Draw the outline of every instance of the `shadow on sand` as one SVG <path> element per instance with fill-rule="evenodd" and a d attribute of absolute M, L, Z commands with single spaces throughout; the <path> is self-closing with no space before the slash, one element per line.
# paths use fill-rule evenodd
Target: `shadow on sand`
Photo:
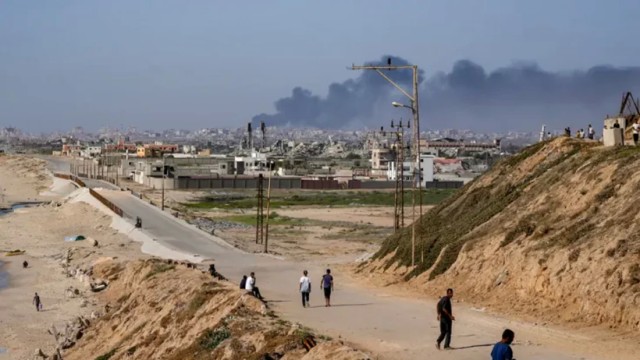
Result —
<path fill-rule="evenodd" d="M 357 303 L 355 304 L 337 304 L 329 306 L 331 307 L 340 307 L 359 306 L 367 306 L 375 304 L 373 303 Z M 311 308 L 322 308 L 327 307 L 324 305 L 318 305 L 314 306 L 309 307 Z"/>
<path fill-rule="evenodd" d="M 451 350 L 461 350 L 474 348 L 483 347 L 490 347 L 494 345 L 494 343 L 490 343 L 492 344 L 479 344 L 466 346 L 458 347 L 452 347 Z"/>

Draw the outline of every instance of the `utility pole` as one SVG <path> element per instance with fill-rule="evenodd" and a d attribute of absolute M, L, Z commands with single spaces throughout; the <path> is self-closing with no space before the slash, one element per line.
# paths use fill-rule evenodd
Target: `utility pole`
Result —
<path fill-rule="evenodd" d="M 268 187 L 267 192 L 267 205 L 266 222 L 265 229 L 264 248 L 264 252 L 268 254 L 268 246 L 269 230 L 269 226 L 270 204 L 271 182 L 271 171 L 272 173 L 271 166 L 272 162 L 270 160 L 269 165 Z"/>
<path fill-rule="evenodd" d="M 391 65 L 391 58 L 389 58 L 386 66 L 382 65 L 381 66 L 369 65 L 360 66 L 352 65 L 351 70 L 371 70 L 375 71 L 403 94 L 410 100 L 410 106 L 401 104 L 394 102 L 391 104 L 395 107 L 404 107 L 412 110 L 413 120 L 413 150 L 412 154 L 415 158 L 415 163 L 413 167 L 414 176 L 412 201 L 413 205 L 412 244 L 412 258 L 411 265 L 415 266 L 415 248 L 416 226 L 416 197 L 419 193 L 420 219 L 422 216 L 422 199 L 421 182 L 420 145 L 419 106 L 418 88 L 419 76 L 417 65 Z M 382 71 L 385 70 L 408 70 L 412 70 L 412 94 L 410 94 Z"/>
<path fill-rule="evenodd" d="M 259 174 L 258 178 L 257 189 L 257 204 L 256 227 L 256 244 L 260 244 L 264 242 L 264 178 L 263 174 Z"/>
<path fill-rule="evenodd" d="M 394 151 L 395 171 L 395 187 L 394 210 L 394 228 L 396 231 L 404 227 L 404 154 L 405 150 L 404 143 L 404 128 L 410 128 L 410 122 L 408 122 L 404 126 L 401 118 L 396 125 L 393 120 L 391 120 L 391 128 L 396 130 L 384 131 L 384 127 L 381 127 L 382 135 L 386 137 L 387 134 L 392 135 L 394 143 L 393 147 Z"/>
<path fill-rule="evenodd" d="M 165 164 L 166 166 L 165 160 L 166 158 L 164 152 L 162 155 L 163 160 L 162 173 L 162 182 L 161 209 L 162 210 L 164 211 L 165 198 Z"/>

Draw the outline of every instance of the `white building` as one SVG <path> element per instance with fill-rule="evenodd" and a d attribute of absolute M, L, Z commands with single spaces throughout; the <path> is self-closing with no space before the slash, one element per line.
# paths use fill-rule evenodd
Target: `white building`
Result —
<path fill-rule="evenodd" d="M 420 159 L 420 166 L 422 174 L 421 179 L 423 187 L 426 182 L 433 182 L 434 178 L 434 161 L 435 157 L 430 154 L 421 154 Z M 414 161 L 405 161 L 403 165 L 404 177 L 404 181 L 412 181 L 414 177 Z M 397 172 L 396 171 L 396 165 L 395 161 L 390 161 L 387 172 L 387 180 L 395 181 Z"/>
<path fill-rule="evenodd" d="M 93 158 L 100 155 L 102 152 L 102 147 L 100 146 L 88 146 L 86 147 L 80 151 L 80 155 L 85 158 Z"/>

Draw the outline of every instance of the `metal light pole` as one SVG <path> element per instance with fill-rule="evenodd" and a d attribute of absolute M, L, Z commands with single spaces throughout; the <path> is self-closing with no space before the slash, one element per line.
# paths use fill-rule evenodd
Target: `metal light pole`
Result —
<path fill-rule="evenodd" d="M 395 107 L 405 107 L 412 110 L 413 120 L 413 143 L 414 148 L 415 164 L 413 168 L 414 173 L 413 194 L 413 209 L 412 240 L 412 266 L 415 266 L 415 245 L 416 223 L 415 207 L 416 203 L 416 195 L 419 194 L 420 212 L 420 219 L 422 215 L 421 172 L 420 155 L 419 104 L 418 93 L 418 65 L 391 65 L 391 59 L 389 59 L 387 66 L 372 66 L 374 65 L 360 66 L 352 65 L 351 70 L 375 70 L 381 76 L 395 87 L 410 100 L 411 105 L 409 106 L 394 102 L 391 104 Z M 412 95 L 406 91 L 398 84 L 388 77 L 382 70 L 398 70 L 401 69 L 412 69 Z"/>

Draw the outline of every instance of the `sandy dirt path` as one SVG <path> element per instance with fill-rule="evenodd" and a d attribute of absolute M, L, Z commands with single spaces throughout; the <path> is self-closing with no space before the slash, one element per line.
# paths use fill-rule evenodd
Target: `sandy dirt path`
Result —
<path fill-rule="evenodd" d="M 218 269 L 233 280 L 251 271 L 256 272 L 262 293 L 285 318 L 299 322 L 334 336 L 341 336 L 375 352 L 381 359 L 448 359 L 452 358 L 466 360 L 488 357 L 491 343 L 497 341 L 505 327 L 513 328 L 517 335 L 517 353 L 519 358 L 571 360 L 586 359 L 609 359 L 612 350 L 617 349 L 617 359 L 636 359 L 635 344 L 626 344 L 622 341 L 608 342 L 592 332 L 570 332 L 560 329 L 520 322 L 473 310 L 463 302 L 455 305 L 458 320 L 455 324 L 453 345 L 459 349 L 449 352 L 435 350 L 435 339 L 439 332 L 438 322 L 434 319 L 435 299 L 411 299 L 399 297 L 346 280 L 347 276 L 336 274 L 336 290 L 332 308 L 318 307 L 323 301 L 319 289 L 319 279 L 324 269 L 331 264 L 308 261 L 303 263 L 280 260 L 259 255 L 242 253 L 219 245 L 209 236 L 123 192 L 100 190 L 101 194 L 131 213 L 141 214 L 150 227 L 145 230 L 161 244 L 165 243 L 176 251 L 182 249 L 188 254 L 198 253 L 202 258 L 214 258 Z M 312 294 L 312 304 L 317 307 L 302 309 L 297 290 L 297 281 L 303 269 L 309 269 L 315 288 Z"/>

